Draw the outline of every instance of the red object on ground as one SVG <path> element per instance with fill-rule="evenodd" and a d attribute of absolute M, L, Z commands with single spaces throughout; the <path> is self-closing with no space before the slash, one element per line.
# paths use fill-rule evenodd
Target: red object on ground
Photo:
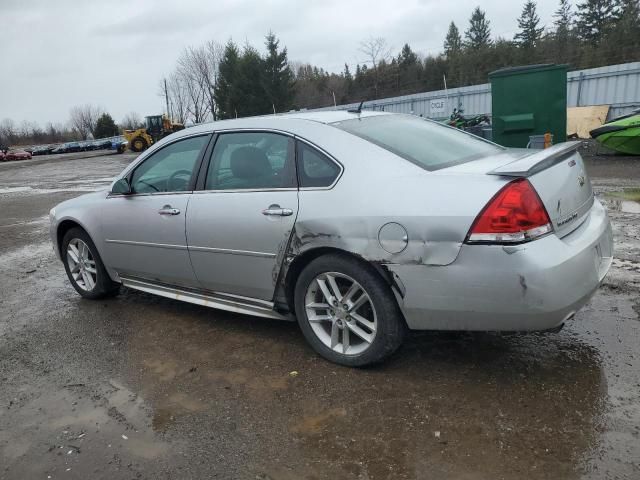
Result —
<path fill-rule="evenodd" d="M 5 155 L 5 156 L 4 160 L 9 161 L 18 160 L 22 160 L 31 159 L 32 157 L 31 153 L 21 150 L 11 150 L 13 151 L 8 151 Z"/>

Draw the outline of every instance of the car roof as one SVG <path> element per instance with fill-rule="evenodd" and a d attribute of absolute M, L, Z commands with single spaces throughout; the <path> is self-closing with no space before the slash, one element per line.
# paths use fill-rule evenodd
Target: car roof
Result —
<path fill-rule="evenodd" d="M 363 111 L 359 113 L 348 112 L 347 110 L 328 110 L 324 111 L 303 111 L 272 115 L 245 117 L 234 119 L 222 120 L 200 124 L 187 128 L 178 132 L 178 136 L 184 136 L 196 133 L 201 133 L 214 131 L 219 129 L 252 128 L 278 128 L 279 124 L 291 126 L 293 122 L 313 122 L 327 124 L 358 118 L 363 118 L 384 115 L 393 115 L 393 113 L 378 111 Z"/>

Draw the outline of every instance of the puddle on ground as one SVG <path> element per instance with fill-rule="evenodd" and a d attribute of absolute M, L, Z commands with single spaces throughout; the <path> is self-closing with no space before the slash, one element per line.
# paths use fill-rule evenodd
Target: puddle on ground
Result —
<path fill-rule="evenodd" d="M 627 213 L 640 214 L 640 202 L 633 201 L 629 200 L 611 200 L 612 209 L 623 213 Z"/>
<path fill-rule="evenodd" d="M 640 214 L 640 189 L 636 188 L 627 188 L 620 191 L 607 193 L 606 198 L 607 202 L 612 210 L 624 213 L 629 213 Z"/>

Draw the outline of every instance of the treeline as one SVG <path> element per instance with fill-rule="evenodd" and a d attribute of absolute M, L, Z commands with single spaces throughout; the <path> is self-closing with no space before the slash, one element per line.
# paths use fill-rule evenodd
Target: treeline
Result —
<path fill-rule="evenodd" d="M 16 145 L 30 145 L 51 144 L 82 140 L 92 138 L 99 139 L 119 135 L 124 129 L 135 129 L 144 125 L 138 113 L 131 112 L 123 118 L 120 124 L 116 124 L 110 114 L 106 112 L 102 108 L 88 104 L 71 108 L 68 122 L 55 124 L 49 122 L 43 128 L 35 122 L 25 121 L 18 125 L 11 119 L 6 118 L 0 121 L 0 146 L 5 147 Z"/>
<path fill-rule="evenodd" d="M 448 88 L 485 83 L 489 72 L 507 66 L 547 63 L 566 63 L 573 70 L 636 61 L 640 60 L 640 8 L 638 0 L 585 0 L 574 5 L 568 0 L 560 0 L 551 24 L 543 25 L 538 15 L 535 1 L 528 0 L 524 3 L 520 17 L 516 19 L 518 30 L 513 38 L 493 37 L 490 20 L 479 6 L 472 12 L 467 25 L 460 28 L 451 21 L 441 53 L 423 55 L 406 44 L 395 55 L 383 37 L 372 37 L 360 43 L 358 50 L 366 60 L 354 66 L 346 64 L 340 73 L 332 73 L 311 64 L 289 62 L 286 48 L 281 48 L 277 38 L 271 32 L 266 38 L 266 49 L 262 54 L 251 45 L 240 47 L 231 40 L 224 47 L 214 42 L 185 50 L 162 92 L 167 97 L 169 113 L 175 120 L 186 123 L 287 111 L 291 109 L 310 108 L 361 101 L 433 90 L 443 89 L 445 80 Z"/>
<path fill-rule="evenodd" d="M 259 50 L 251 45 L 239 46 L 231 40 L 222 45 L 214 41 L 184 50 L 171 74 L 160 81 L 160 94 L 166 101 L 167 112 L 174 120 L 188 125 L 212 120 L 284 112 L 295 109 L 320 107 L 442 89 L 445 81 L 450 88 L 487 82 L 488 72 L 507 66 L 546 63 L 565 63 L 575 70 L 640 60 L 640 0 L 583 0 L 574 5 L 568 0 L 560 0 L 550 25 L 542 25 L 534 0 L 526 0 L 517 21 L 518 29 L 513 38 L 495 37 L 491 30 L 491 22 L 480 7 L 473 10 L 465 27 L 450 23 L 441 53 L 424 55 L 405 44 L 396 54 L 383 37 L 372 37 L 359 43 L 358 50 L 365 60 L 355 65 L 345 64 L 342 72 L 329 72 L 312 64 L 289 61 L 286 49 L 272 32 L 266 36 L 264 49 Z M 103 119 L 104 130 L 96 131 L 98 119 L 105 113 L 104 109 L 86 105 L 71 109 L 69 121 L 64 125 L 47 125 L 44 129 L 31 122 L 24 122 L 18 127 L 9 119 L 0 122 L 0 144 L 50 143 L 85 138 L 108 131 L 136 128 L 143 123 L 135 112 L 128 115 L 117 126 L 110 116 Z"/>

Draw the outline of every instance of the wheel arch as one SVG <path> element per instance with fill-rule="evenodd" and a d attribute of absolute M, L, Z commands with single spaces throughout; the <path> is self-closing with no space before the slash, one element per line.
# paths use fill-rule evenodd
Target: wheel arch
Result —
<path fill-rule="evenodd" d="M 56 238 L 58 254 L 62 260 L 62 241 L 66 233 L 73 228 L 80 228 L 88 235 L 95 247 L 98 251 L 98 253 L 102 259 L 102 255 L 95 240 L 87 228 L 81 223 L 75 219 L 71 218 L 65 218 L 59 222 L 56 228 Z"/>
<path fill-rule="evenodd" d="M 294 257 L 287 267 L 283 282 L 283 287 L 287 305 L 290 312 L 295 312 L 294 299 L 295 286 L 300 275 L 306 266 L 319 257 L 330 254 L 342 255 L 354 259 L 377 274 L 384 281 L 388 284 L 397 299 L 404 295 L 404 288 L 397 284 L 391 272 L 385 268 L 383 264 L 369 261 L 361 256 L 340 248 L 324 246 L 319 246 L 300 253 Z"/>

